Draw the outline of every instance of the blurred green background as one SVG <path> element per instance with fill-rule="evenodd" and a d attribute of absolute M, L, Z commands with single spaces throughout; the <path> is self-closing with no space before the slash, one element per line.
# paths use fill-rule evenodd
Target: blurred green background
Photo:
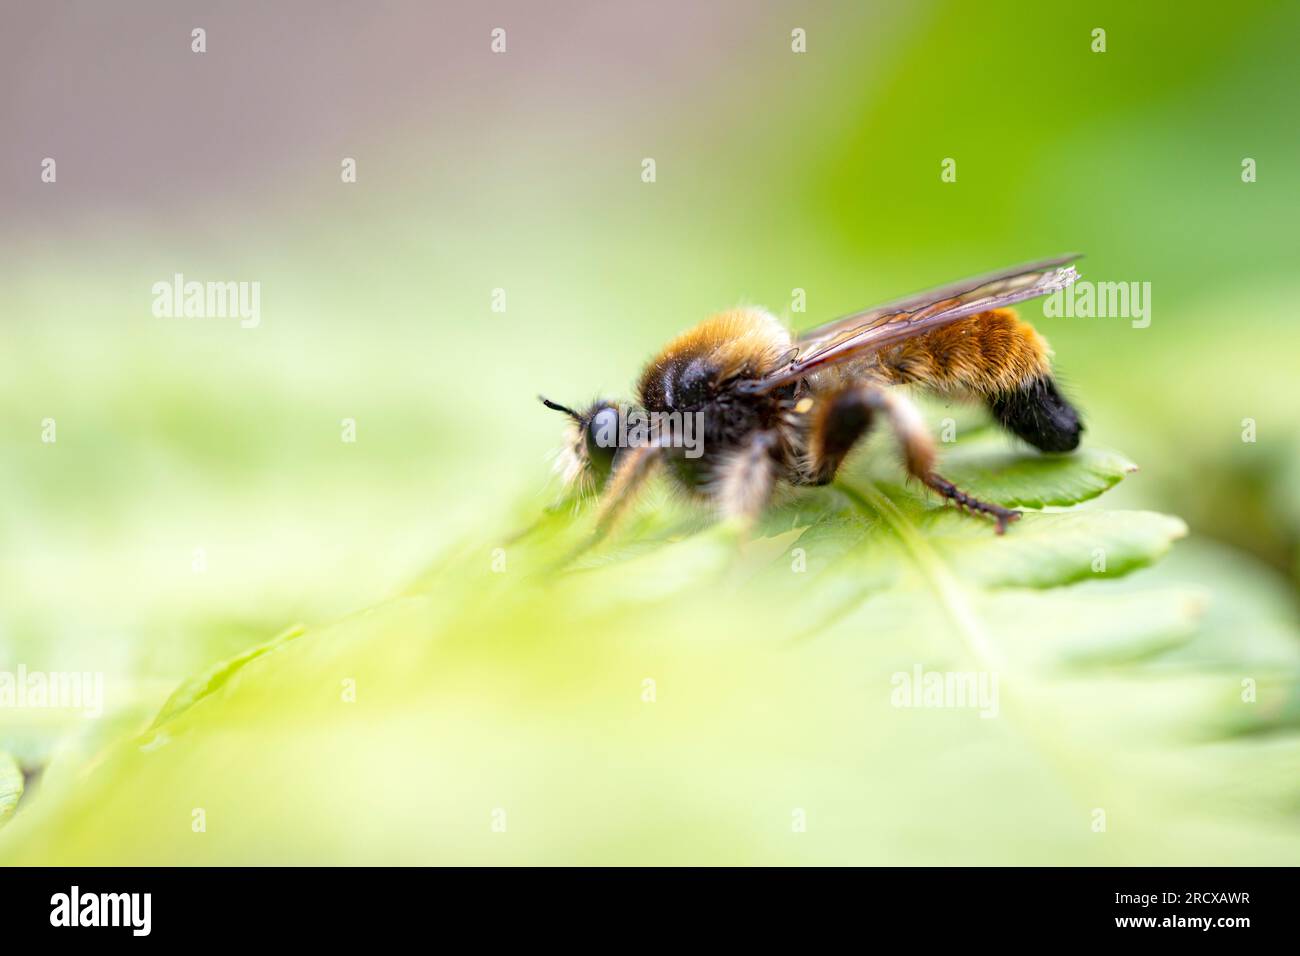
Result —
<path fill-rule="evenodd" d="M 0 666 L 105 672 L 110 715 L 94 725 L 58 713 L 0 712 L 0 744 L 34 775 L 20 814 L 0 839 L 0 857 L 26 862 L 539 861 L 839 859 L 834 841 L 795 857 L 727 830 L 697 777 L 729 739 L 753 758 L 730 782 L 822 772 L 812 753 L 758 747 L 771 727 L 711 720 L 707 706 L 672 718 L 683 738 L 626 791 L 599 781 L 645 730 L 602 729 L 623 650 L 653 623 L 548 624 L 554 593 L 498 619 L 482 606 L 496 585 L 471 581 L 428 605 L 384 604 L 447 560 L 486 571 L 490 553 L 556 498 L 549 465 L 561 424 L 535 400 L 627 396 L 641 362 L 672 333 L 737 302 L 762 304 L 801 327 L 931 284 L 1059 252 L 1082 251 L 1084 279 L 1152 283 L 1151 327 L 1116 318 L 1044 318 L 1038 302 L 1020 309 L 1052 342 L 1063 381 L 1087 414 L 1089 441 L 1124 452 L 1142 467 L 1105 504 L 1181 515 L 1192 531 L 1159 573 L 1194 576 L 1229 631 L 1238 594 L 1267 605 L 1269 625 L 1294 643 L 1300 456 L 1295 222 L 1300 218 L 1300 130 L 1293 119 L 1300 9 L 1289 3 L 685 4 L 139 4 L 118 10 L 81 2 L 17 11 L 0 41 L 0 315 L 5 335 L 0 357 Z M 380 604 L 360 625 L 384 631 L 357 666 L 389 695 L 378 710 L 342 725 L 307 706 L 291 669 L 233 705 L 216 737 L 156 772 L 103 755 L 142 730 L 181 680 L 300 623 L 311 632 Z M 946 792 L 970 761 L 1019 766 L 1015 747 L 987 741 L 950 765 L 925 764 L 925 746 L 950 730 L 913 724 L 907 759 L 924 786 L 886 793 L 870 815 L 896 821 L 841 849 L 860 862 L 974 862 L 991 854 L 931 837 L 927 815 L 956 813 Z M 962 825 L 994 833 L 1000 862 L 1222 860 L 1203 846 L 1254 846 L 1206 828 L 1124 852 L 1034 850 L 1035 819 L 1017 821 L 992 789 Z M 472 837 L 411 831 L 475 787 L 566 808 L 545 839 L 486 849 Z M 193 279 L 261 282 L 261 324 L 153 316 L 151 285 L 179 271 Z M 710 642 L 680 640 L 657 652 L 672 672 L 734 673 Z M 425 646 L 433 632 L 478 645 L 448 666 Z M 192 840 L 190 807 L 224 806 L 225 825 Z M 584 829 L 611 793 L 644 811 Z M 551 723 L 530 707 L 529 685 L 569 703 Z M 1285 776 L 1298 767 L 1290 743 L 1276 761 L 1240 769 Z M 832 643 L 803 677 L 830 680 L 839 670 Z M 744 592 L 717 595 L 701 614 L 724 621 Z M 774 678 L 778 661 L 744 660 L 734 676 Z M 575 785 L 561 797 L 546 790 L 557 765 Z M 529 665 L 531 645 L 550 636 L 554 653 Z M 507 53 L 491 54 L 489 31 L 507 29 Z M 190 52 L 192 27 L 207 29 L 207 53 Z M 357 159 L 357 183 L 339 181 L 343 157 Z M 45 156 L 58 160 L 56 184 L 39 180 Z M 806 290 L 807 313 L 790 314 L 793 289 Z M 957 182 L 941 182 L 940 162 L 956 159 Z M 791 52 L 793 28 L 806 30 L 807 53 Z M 357 442 L 340 441 L 344 418 L 356 420 Z M 800 734 L 844 726 L 828 714 Z M 57 421 L 57 443 L 41 442 L 45 418 Z M 656 160 L 656 182 L 641 181 L 643 158 Z M 1244 158 L 1256 160 L 1258 181 L 1242 182 Z M 337 796 L 304 805 L 303 787 Z M 1243 419 L 1256 421 L 1257 441 L 1242 442 Z M 897 760 L 872 744 L 859 759 Z"/>

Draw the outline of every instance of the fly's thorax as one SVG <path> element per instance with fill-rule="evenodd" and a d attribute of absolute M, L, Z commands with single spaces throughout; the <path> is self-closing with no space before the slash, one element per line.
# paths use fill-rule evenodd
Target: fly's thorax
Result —
<path fill-rule="evenodd" d="M 646 407 L 674 408 L 699 407 L 717 395 L 722 383 L 746 375 L 756 377 L 764 374 L 779 357 L 789 352 L 791 345 L 789 333 L 774 316 L 762 309 L 742 308 L 718 313 L 670 341 L 647 366 L 641 378 L 639 391 Z"/>
<path fill-rule="evenodd" d="M 663 448 L 672 473 L 688 488 L 696 489 L 709 485 L 719 465 L 738 449 L 744 448 L 755 433 L 773 428 L 778 418 L 781 395 L 743 392 L 738 386 L 742 381 L 761 378 L 790 347 L 789 333 L 771 314 L 759 309 L 737 309 L 718 314 L 671 341 L 645 368 L 638 387 L 641 404 L 649 412 L 691 419 L 699 434 L 699 448 L 688 455 L 686 448 L 670 446 Z"/>
<path fill-rule="evenodd" d="M 700 404 L 672 410 L 671 419 L 694 429 L 697 439 L 694 445 L 669 442 L 663 450 L 671 473 L 690 490 L 699 491 L 715 483 L 718 470 L 739 452 L 749 447 L 759 435 L 773 432 L 780 427 L 784 407 L 789 404 L 788 390 L 774 393 L 747 393 L 735 388 L 736 380 L 715 381 L 707 398 Z"/>

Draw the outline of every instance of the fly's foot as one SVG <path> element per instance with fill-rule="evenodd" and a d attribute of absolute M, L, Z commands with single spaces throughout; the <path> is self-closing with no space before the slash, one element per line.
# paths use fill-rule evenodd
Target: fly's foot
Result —
<path fill-rule="evenodd" d="M 996 533 L 1000 535 L 1004 534 L 1008 525 L 1022 516 L 1021 512 L 977 499 L 958 488 L 952 482 L 932 473 L 924 479 L 926 485 L 965 511 L 988 515 L 996 521 Z"/>

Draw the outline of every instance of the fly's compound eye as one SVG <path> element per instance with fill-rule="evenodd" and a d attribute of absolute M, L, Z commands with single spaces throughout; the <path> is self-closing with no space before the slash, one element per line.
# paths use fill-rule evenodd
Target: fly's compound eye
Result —
<path fill-rule="evenodd" d="M 588 457 L 597 476 L 603 480 L 611 471 L 615 455 L 618 449 L 619 429 L 619 414 L 616 408 L 609 406 L 598 409 L 590 418 L 585 429 L 585 444 Z"/>

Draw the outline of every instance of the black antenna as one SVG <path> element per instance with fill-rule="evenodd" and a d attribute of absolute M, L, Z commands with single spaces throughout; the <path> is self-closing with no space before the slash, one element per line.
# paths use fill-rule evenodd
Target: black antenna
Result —
<path fill-rule="evenodd" d="M 582 417 L 572 409 L 548 399 L 544 396 L 539 395 L 538 397 L 545 406 L 553 410 L 560 411 L 568 415 L 577 421 L 582 422 Z"/>

